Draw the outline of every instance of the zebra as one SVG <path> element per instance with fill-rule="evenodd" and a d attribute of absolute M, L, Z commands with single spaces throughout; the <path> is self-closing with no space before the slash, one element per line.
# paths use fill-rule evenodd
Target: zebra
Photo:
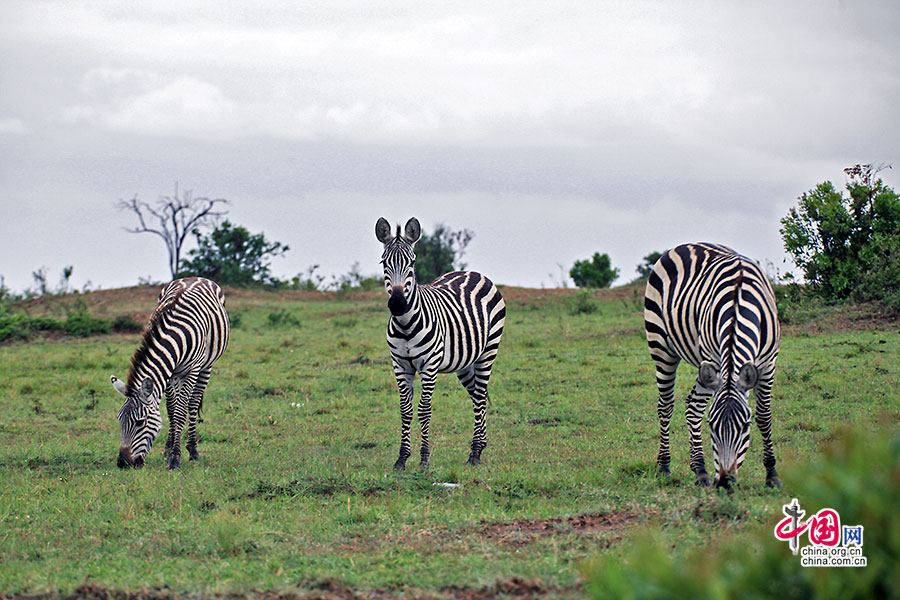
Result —
<path fill-rule="evenodd" d="M 709 486 L 702 446 L 701 424 L 707 403 L 711 400 L 708 418 L 711 432 L 716 487 L 731 488 L 749 445 L 751 413 L 748 402 L 749 390 L 753 389 L 756 406 L 755 419 L 762 436 L 767 487 L 780 487 L 771 433 L 772 427 L 770 403 L 780 339 L 780 331 L 773 289 L 757 264 L 727 247 L 710 242 L 679 245 L 663 254 L 653 267 L 646 286 L 644 305 L 645 329 L 651 356 L 655 364 L 659 396 L 657 410 L 660 426 L 660 446 L 657 461 L 661 474 L 669 474 L 669 425 L 672 414 L 676 370 L 681 359 L 699 369 L 698 377 L 686 401 L 686 418 L 689 428 L 691 465 L 698 485 Z"/>
<path fill-rule="evenodd" d="M 133 356 L 127 383 L 113 375 L 110 379 L 115 389 L 126 398 L 118 414 L 122 432 L 118 461 L 118 467 L 141 466 L 161 428 L 160 397 L 165 391 L 169 428 L 165 452 L 170 470 L 180 468 L 181 440 L 184 424 L 188 421 L 187 449 L 191 460 L 198 460 L 196 424 L 213 363 L 223 354 L 229 338 L 229 323 L 224 304 L 224 294 L 217 284 L 205 278 L 193 277 L 172 281 L 161 290 L 157 306 L 151 316 L 140 346 Z"/>
<path fill-rule="evenodd" d="M 421 395 L 417 410 L 422 432 L 420 468 L 427 468 L 430 456 L 429 435 L 432 395 L 437 374 L 454 372 L 471 397 L 475 419 L 473 438 L 467 464 L 480 465 L 482 452 L 486 446 L 485 423 L 486 404 L 489 400 L 487 387 L 500 342 L 505 319 L 505 304 L 498 289 L 487 277 L 472 271 L 455 271 L 442 275 L 429 285 L 417 284 L 414 268 L 415 258 L 413 247 L 420 237 L 422 228 L 414 216 L 406 224 L 402 235 L 399 225 L 392 237 L 390 222 L 380 217 L 375 226 L 376 237 L 384 246 L 382 261 L 386 291 L 389 295 L 388 307 L 391 314 L 387 328 L 387 341 L 400 394 L 401 438 L 399 456 L 392 468 L 396 471 L 404 470 L 410 453 L 410 427 L 413 415 L 413 382 L 416 372 L 420 373 Z"/>

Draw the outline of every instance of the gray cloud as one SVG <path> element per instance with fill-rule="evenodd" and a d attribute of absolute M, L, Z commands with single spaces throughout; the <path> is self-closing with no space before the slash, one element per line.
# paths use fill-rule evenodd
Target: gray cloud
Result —
<path fill-rule="evenodd" d="M 231 198 L 234 220 L 293 246 L 274 269 L 287 276 L 315 263 L 336 274 L 377 254 L 370 228 L 379 215 L 399 221 L 414 213 L 427 225 L 442 222 L 476 231 L 467 262 L 501 282 L 525 285 L 551 284 L 550 273 L 597 250 L 609 252 L 627 280 L 643 254 L 688 240 L 703 239 L 726 242 L 757 259 L 782 260 L 777 222 L 800 193 L 855 162 L 896 160 L 900 89 L 900 45 L 894 36 L 900 10 L 894 2 L 854 5 L 807 3 L 711 6 L 706 3 L 461 3 L 441 9 L 419 3 L 391 3 L 389 8 L 353 1 L 298 9 L 291 3 L 243 6 L 212 4 L 7 2 L 0 26 L 0 190 L 4 203 L 0 271 L 16 289 L 29 284 L 31 269 L 75 264 L 76 275 L 106 286 L 134 283 L 139 276 L 165 277 L 165 255 L 156 240 L 122 233 L 128 217 L 111 210 L 115 200 L 138 193 L 147 200 L 168 192 L 176 180 L 197 194 Z"/>

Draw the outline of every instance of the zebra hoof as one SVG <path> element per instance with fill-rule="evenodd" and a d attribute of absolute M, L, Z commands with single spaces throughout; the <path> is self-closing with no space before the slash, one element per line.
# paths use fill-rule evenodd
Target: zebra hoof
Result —
<path fill-rule="evenodd" d="M 481 464 L 481 461 L 479 456 L 472 454 L 471 453 L 466 462 L 469 465 L 473 466 L 477 466 Z"/>
<path fill-rule="evenodd" d="M 697 476 L 696 481 L 696 485 L 702 487 L 709 487 L 712 485 L 708 474 L 704 473 Z"/>
<path fill-rule="evenodd" d="M 780 479 L 777 475 L 773 475 L 775 476 L 767 477 L 766 482 L 766 487 L 777 489 L 782 489 L 782 483 Z"/>
<path fill-rule="evenodd" d="M 180 469 L 181 464 L 180 457 L 175 455 L 172 455 L 169 460 L 168 467 L 169 470 L 173 470 Z"/>
<path fill-rule="evenodd" d="M 397 472 L 402 471 L 404 471 L 406 466 L 406 458 L 402 458 L 397 460 L 393 466 L 393 471 Z"/>
<path fill-rule="evenodd" d="M 196 451 L 192 451 L 190 452 L 189 453 L 189 460 L 192 461 L 198 461 L 200 457 L 199 458 L 199 453 Z"/>
<path fill-rule="evenodd" d="M 659 467 L 658 476 L 662 478 L 667 478 L 671 475 L 669 466 L 667 465 L 660 465 Z"/>

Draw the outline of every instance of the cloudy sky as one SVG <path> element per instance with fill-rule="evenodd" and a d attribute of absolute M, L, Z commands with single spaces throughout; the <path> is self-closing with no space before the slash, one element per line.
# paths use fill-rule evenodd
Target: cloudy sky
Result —
<path fill-rule="evenodd" d="M 827 179 L 843 185 L 842 168 L 860 162 L 889 162 L 898 166 L 882 174 L 889 185 L 900 188 L 900 2 L 452 2 L 448 3 L 340 1 L 318 3 L 130 2 L 51 2 L 3 0 L 0 14 L 0 275 L 17 292 L 32 285 L 31 271 L 46 266 L 53 284 L 65 265 L 74 265 L 73 284 L 107 288 L 168 278 L 166 252 L 158 237 L 126 233 L 133 216 L 114 210 L 115 201 L 135 197 L 151 202 L 178 186 L 200 196 L 228 198 L 231 221 L 291 246 L 289 254 L 272 262 L 275 274 L 287 278 L 317 263 L 324 275 L 346 273 L 357 260 L 363 272 L 376 273 L 381 249 L 373 234 L 378 216 L 400 223 L 415 214 L 428 231 L 438 222 L 475 231 L 465 261 L 499 283 L 536 287 L 560 284 L 560 269 L 597 251 L 609 253 L 626 282 L 644 255 L 685 241 L 714 240 L 784 269 L 779 220 L 802 192 Z"/>

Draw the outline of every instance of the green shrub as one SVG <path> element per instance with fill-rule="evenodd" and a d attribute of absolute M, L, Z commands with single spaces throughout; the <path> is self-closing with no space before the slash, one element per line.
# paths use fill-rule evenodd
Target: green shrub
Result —
<path fill-rule="evenodd" d="M 18 313 L 14 314 L 9 312 L 4 308 L 0 306 L 0 342 L 12 339 L 28 339 L 31 335 L 31 330 L 28 316 L 23 313 Z"/>
<path fill-rule="evenodd" d="M 598 305 L 593 299 L 593 293 L 588 289 L 582 289 L 574 296 L 571 302 L 569 311 L 571 315 L 588 314 L 592 314 L 598 310 Z"/>
<path fill-rule="evenodd" d="M 268 313 L 268 319 L 269 325 L 273 327 L 300 327 L 301 324 L 298 318 L 291 312 L 284 309 L 279 309 Z"/>
<path fill-rule="evenodd" d="M 133 318 L 127 315 L 120 315 L 112 320 L 111 325 L 112 331 L 119 333 L 130 333 L 143 331 L 143 325 L 134 320 Z"/>
<path fill-rule="evenodd" d="M 883 301 L 893 306 L 900 306 L 900 241 L 900 197 L 880 179 L 875 179 L 878 168 L 871 165 L 858 165 L 844 170 L 849 177 L 847 197 L 828 180 L 800 196 L 797 203 L 780 222 L 785 249 L 803 272 L 804 278 L 814 291 L 830 302 L 858 298 Z"/>
<path fill-rule="evenodd" d="M 576 261 L 570 270 L 569 274 L 577 287 L 584 288 L 608 288 L 619 275 L 619 269 L 611 267 L 611 260 L 608 254 L 596 252 L 590 261 L 586 260 Z"/>
<path fill-rule="evenodd" d="M 793 556 L 786 543 L 776 540 L 773 534 L 774 525 L 783 515 L 775 507 L 770 523 L 761 524 L 759 532 L 748 539 L 726 536 L 704 547 L 675 555 L 657 533 L 648 530 L 632 539 L 633 545 L 624 558 L 604 557 L 585 567 L 589 592 L 596 598 L 651 599 L 682 599 L 779 598 L 783 600 L 814 598 L 841 598 L 845 600 L 894 597 L 900 588 L 900 524 L 895 503 L 900 491 L 900 433 L 893 424 L 876 431 L 860 428 L 840 430 L 823 448 L 820 455 L 807 462 L 787 463 L 783 470 L 783 478 L 808 515 L 823 508 L 832 508 L 839 513 L 842 525 L 864 525 L 863 552 L 867 559 L 867 566 L 858 568 L 806 568 L 801 566 L 799 556 Z"/>

